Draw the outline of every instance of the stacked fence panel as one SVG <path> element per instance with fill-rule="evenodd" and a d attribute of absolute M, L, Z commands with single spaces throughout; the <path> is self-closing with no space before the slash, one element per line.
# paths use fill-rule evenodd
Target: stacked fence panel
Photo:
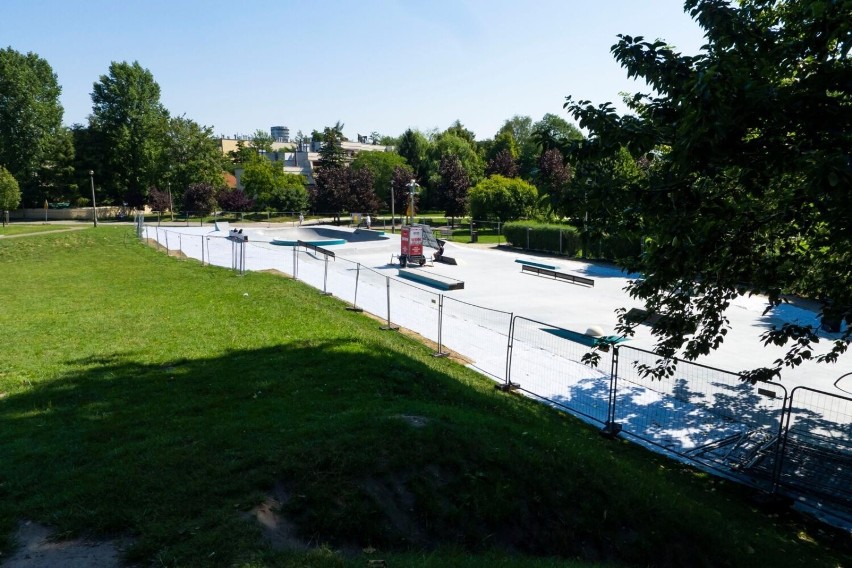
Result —
<path fill-rule="evenodd" d="M 651 352 L 627 346 L 619 346 L 618 352 L 617 382 L 615 388 L 615 419 L 626 432 L 678 454 L 711 464 L 734 470 L 751 471 L 760 477 L 770 478 L 775 461 L 786 395 L 784 387 L 776 383 L 751 384 L 737 374 L 689 362 L 679 361 L 674 374 L 660 378 L 644 375 L 642 366 L 653 367 L 659 356 Z"/>
<path fill-rule="evenodd" d="M 825 500 L 838 504 L 845 508 L 848 514 L 852 515 L 852 398 L 804 387 L 797 387 L 791 392 L 789 409 L 785 426 L 785 436 L 778 483 L 787 489 L 799 494 L 814 494 Z"/>

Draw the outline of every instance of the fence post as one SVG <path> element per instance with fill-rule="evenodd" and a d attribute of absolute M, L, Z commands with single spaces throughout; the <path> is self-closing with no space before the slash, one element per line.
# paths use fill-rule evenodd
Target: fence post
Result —
<path fill-rule="evenodd" d="M 610 384 L 607 411 L 607 418 L 604 426 L 600 432 L 604 437 L 610 438 L 614 438 L 622 431 L 622 425 L 616 422 L 617 381 L 618 377 L 618 370 L 619 350 L 618 346 L 614 345 L 612 347 L 613 352 L 610 377 Z"/>
<path fill-rule="evenodd" d="M 298 253 L 297 251 L 298 245 L 292 245 L 293 259 L 293 279 L 298 279 Z"/>
<path fill-rule="evenodd" d="M 165 233 L 165 239 L 166 245 L 165 245 L 167 257 L 169 255 L 170 247 L 169 248 L 168 234 L 169 232 L 168 231 L 164 231 Z"/>
<path fill-rule="evenodd" d="M 328 255 L 324 255 L 325 260 L 324 263 L 324 274 L 323 289 L 322 294 L 327 296 L 332 294 L 327 291 L 327 284 L 328 262 Z"/>
<path fill-rule="evenodd" d="M 357 298 L 358 288 L 360 273 L 360 263 L 356 263 L 356 278 L 354 294 L 352 305 L 347 307 L 346 309 L 351 311 L 362 312 L 364 309 L 357 307 Z"/>
<path fill-rule="evenodd" d="M 515 316 L 510 312 L 510 323 L 507 344 L 505 379 L 504 384 L 495 385 L 496 389 L 506 392 L 520 388 L 520 384 L 514 383 L 511 380 L 511 360 L 513 345 L 515 322 Z"/>
<path fill-rule="evenodd" d="M 559 255 L 563 254 L 563 231 L 561 228 L 559 231 Z"/>
<path fill-rule="evenodd" d="M 386 275 L 386 288 L 387 292 L 386 296 L 387 300 L 387 325 L 380 328 L 382 330 L 388 330 L 393 331 L 399 329 L 399 326 L 394 327 L 391 323 L 391 305 L 390 298 L 391 294 L 390 289 L 390 277 Z"/>
<path fill-rule="evenodd" d="M 526 250 L 529 250 L 530 248 L 530 227 L 527 227 L 527 243 Z"/>
<path fill-rule="evenodd" d="M 776 445 L 776 449 L 771 481 L 772 481 L 771 493 L 776 495 L 780 486 L 780 480 L 782 469 L 782 463 L 786 452 L 786 448 L 789 431 L 789 427 L 790 417 L 792 413 L 793 396 L 795 389 L 788 396 L 785 388 L 785 398 L 779 420 L 778 440 Z"/>
<path fill-rule="evenodd" d="M 439 297 L 438 312 L 438 333 L 437 350 L 432 356 L 439 357 L 445 357 L 449 355 L 449 353 L 443 351 L 442 346 L 442 331 L 443 313 L 444 295 L 440 293 Z"/>
<path fill-rule="evenodd" d="M 204 237 L 202 234 L 201 239 L 201 261 L 203 267 L 205 263 L 204 246 Z"/>

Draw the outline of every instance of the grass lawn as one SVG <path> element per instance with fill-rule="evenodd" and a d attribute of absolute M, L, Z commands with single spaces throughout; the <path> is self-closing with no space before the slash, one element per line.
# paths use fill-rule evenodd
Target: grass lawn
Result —
<path fill-rule="evenodd" d="M 129 227 L 105 226 L 23 239 L 0 239 L 0 330 L 0 562 L 11 553 L 16 525 L 25 518 L 51 526 L 59 536 L 125 537 L 132 541 L 125 560 L 145 565 L 208 566 L 365 566 L 370 559 L 385 559 L 389 566 L 774 566 L 850 566 L 849 534 L 839 534 L 792 513 L 769 514 L 752 505 L 747 491 L 621 441 L 605 441 L 593 428 L 533 401 L 495 391 L 492 382 L 398 333 L 381 331 L 379 323 L 300 283 L 268 273 L 235 274 L 230 271 L 168 257 L 136 241 Z M 251 511 L 272 497 L 280 528 L 264 533 Z"/>
<path fill-rule="evenodd" d="M 77 224 L 62 225 L 60 224 L 20 224 L 16 223 L 0 227 L 0 235 L 4 236 L 28 234 L 40 233 L 44 232 L 64 230 L 70 228 L 76 228 L 81 226 Z"/>

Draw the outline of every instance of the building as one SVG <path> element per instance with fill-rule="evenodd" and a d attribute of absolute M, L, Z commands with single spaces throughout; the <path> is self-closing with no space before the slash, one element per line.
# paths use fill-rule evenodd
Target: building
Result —
<path fill-rule="evenodd" d="M 290 142 L 289 135 L 289 128 L 285 126 L 272 126 L 270 130 L 271 136 L 274 142 L 288 143 Z"/>

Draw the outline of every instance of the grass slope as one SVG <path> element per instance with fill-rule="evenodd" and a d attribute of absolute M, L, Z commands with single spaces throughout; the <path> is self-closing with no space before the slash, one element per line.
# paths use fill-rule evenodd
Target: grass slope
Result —
<path fill-rule="evenodd" d="M 363 566 L 367 559 L 385 558 L 391 566 L 565 566 L 568 558 L 580 565 L 711 566 L 838 566 L 849 562 L 849 540 L 792 515 L 768 515 L 750 507 L 746 492 L 623 442 L 603 440 L 592 427 L 531 401 L 495 391 L 491 382 L 401 335 L 379 330 L 378 323 L 299 283 L 270 274 L 252 273 L 240 277 L 226 270 L 170 258 L 137 242 L 127 228 L 102 228 L 0 241 L 0 326 L 4 338 L 0 344 L 0 554 L 10 553 L 15 525 L 24 518 L 50 524 L 61 535 L 122 536 L 134 539 L 126 560 L 147 565 L 298 566 Z M 274 494 L 292 546 L 282 551 L 271 548 L 249 511 Z"/>

